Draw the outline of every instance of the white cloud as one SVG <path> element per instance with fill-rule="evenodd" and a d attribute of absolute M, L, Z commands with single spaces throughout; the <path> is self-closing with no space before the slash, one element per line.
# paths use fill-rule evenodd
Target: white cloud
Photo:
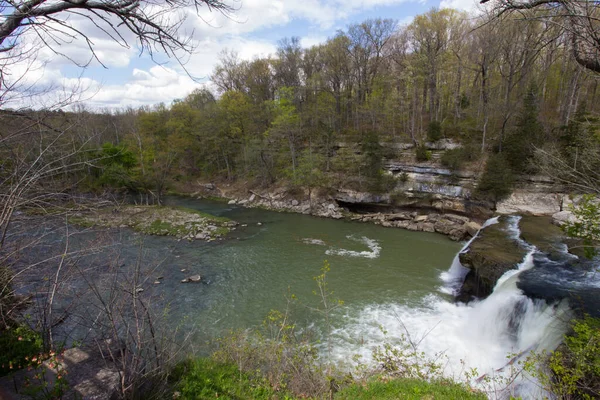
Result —
<path fill-rule="evenodd" d="M 183 97 L 200 84 L 189 75 L 206 82 L 218 61 L 221 50 L 228 49 L 235 51 L 241 59 L 251 59 L 275 54 L 277 37 L 266 39 L 252 39 L 248 34 L 259 32 L 265 38 L 265 32 L 276 27 L 283 27 L 291 22 L 300 20 L 309 24 L 309 35 L 301 39 L 302 46 L 307 47 L 324 42 L 327 38 L 321 31 L 344 23 L 345 19 L 360 12 L 379 6 L 387 6 L 405 3 L 422 3 L 426 0 L 304 0 L 300 1 L 284 0 L 226 0 L 237 10 L 229 17 L 201 8 L 199 16 L 194 9 L 186 10 L 186 19 L 181 27 L 181 33 L 184 37 L 194 32 L 194 43 L 198 46 L 195 53 L 185 57 L 186 61 L 183 69 L 173 59 L 166 66 L 140 67 L 141 63 L 136 60 L 139 54 L 134 35 L 125 29 L 121 29 L 120 33 L 128 45 L 114 41 L 88 19 L 76 14 L 69 17 L 69 24 L 86 35 L 91 42 L 96 56 L 106 68 L 118 70 L 115 74 L 125 76 L 123 83 L 104 85 L 92 76 L 86 76 L 82 79 L 73 76 L 72 67 L 66 70 L 65 66 L 74 64 L 100 66 L 98 62 L 94 60 L 87 41 L 80 36 L 67 40 L 63 45 L 54 47 L 62 55 L 42 46 L 33 65 L 23 63 L 11 67 L 15 76 L 27 72 L 22 81 L 30 86 L 52 88 L 64 85 L 72 89 L 80 87 L 88 88 L 87 93 L 96 94 L 92 100 L 93 104 L 116 106 L 150 104 L 162 101 L 168 103 L 173 99 Z M 477 0 L 442 0 L 442 5 L 462 7 Z M 147 11 L 160 10 L 160 6 L 151 6 Z M 52 93 L 57 94 L 59 90 L 51 89 Z M 411 17 L 401 22 L 410 22 Z M 164 56 L 159 56 L 161 61 L 165 61 Z M 27 39 L 33 43 L 33 36 Z"/>
<path fill-rule="evenodd" d="M 465 11 L 473 11 L 477 10 L 480 2 L 479 0 L 441 0 L 440 4 L 440 8 L 452 8 Z"/>

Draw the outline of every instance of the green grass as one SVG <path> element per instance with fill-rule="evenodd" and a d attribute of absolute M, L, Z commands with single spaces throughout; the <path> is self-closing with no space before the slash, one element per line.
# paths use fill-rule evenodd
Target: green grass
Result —
<path fill-rule="evenodd" d="M 382 400 L 402 399 L 413 400 L 453 399 L 460 400 L 484 400 L 488 398 L 482 393 L 471 392 L 463 386 L 452 382 L 442 381 L 430 382 L 414 379 L 394 379 L 387 381 L 381 378 L 375 378 L 368 382 L 364 385 L 356 383 L 344 389 L 335 395 L 335 399 L 340 400 L 369 400 L 373 399 Z"/>
<path fill-rule="evenodd" d="M 238 368 L 234 365 L 218 363 L 207 358 L 200 358 L 178 364 L 173 372 L 173 380 L 177 382 L 175 391 L 180 393 L 180 399 L 194 399 L 198 400 L 209 399 L 251 400 L 284 399 L 292 399 L 284 394 L 275 392 L 267 383 L 239 372 Z"/>

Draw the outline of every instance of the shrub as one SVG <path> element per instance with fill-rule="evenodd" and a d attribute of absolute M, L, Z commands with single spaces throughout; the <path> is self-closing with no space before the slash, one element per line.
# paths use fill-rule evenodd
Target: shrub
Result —
<path fill-rule="evenodd" d="M 24 368 L 30 365 L 29 360 L 34 356 L 38 355 L 42 349 L 42 341 L 41 336 L 24 325 L 20 325 L 15 327 L 9 327 L 0 332 L 0 376 L 3 376 L 18 369 Z"/>
<path fill-rule="evenodd" d="M 431 158 L 431 152 L 427 150 L 427 148 L 423 145 L 419 145 L 415 147 L 415 152 L 416 160 L 420 162 L 429 161 Z"/>
<path fill-rule="evenodd" d="M 586 318 L 574 321 L 571 332 L 565 336 L 564 343 L 556 350 L 550 353 L 532 354 L 524 363 L 525 370 L 537 378 L 543 386 L 557 398 L 572 399 L 591 399 L 600 397 L 600 319 L 587 317 Z"/>
<path fill-rule="evenodd" d="M 428 126 L 427 133 L 427 139 L 432 142 L 439 141 L 442 137 L 442 126 L 440 122 L 436 121 L 431 121 Z"/>

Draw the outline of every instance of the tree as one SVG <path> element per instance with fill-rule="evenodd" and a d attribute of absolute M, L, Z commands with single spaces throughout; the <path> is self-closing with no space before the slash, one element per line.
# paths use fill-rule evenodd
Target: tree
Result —
<path fill-rule="evenodd" d="M 535 19 L 545 18 L 554 21 L 564 29 L 571 37 L 573 55 L 576 61 L 585 68 L 600 74 L 600 26 L 598 18 L 600 14 L 600 9 L 597 1 L 589 0 L 492 0 L 494 10 L 498 16 L 506 13 L 517 12 L 521 18 L 524 10 L 536 10 Z M 491 0 L 480 0 L 483 5 Z"/>
<path fill-rule="evenodd" d="M 490 156 L 483 173 L 478 183 L 475 194 L 480 198 L 491 201 L 495 204 L 499 201 L 507 197 L 511 194 L 514 183 L 514 176 L 512 172 L 511 167 L 502 153 Z"/>
<path fill-rule="evenodd" d="M 507 136 L 504 143 L 501 143 L 501 149 L 512 170 L 518 173 L 522 173 L 531 169 L 530 162 L 535 150 L 535 147 L 539 147 L 542 142 L 544 134 L 544 129 L 538 119 L 537 89 L 535 85 L 531 85 L 524 99 L 522 109 L 517 121 L 515 130 Z"/>

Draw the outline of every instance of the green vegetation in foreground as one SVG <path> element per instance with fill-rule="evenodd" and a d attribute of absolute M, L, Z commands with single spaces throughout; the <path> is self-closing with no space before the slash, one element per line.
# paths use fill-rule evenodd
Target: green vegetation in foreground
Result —
<path fill-rule="evenodd" d="M 172 379 L 178 381 L 176 389 L 182 399 L 241 399 L 256 400 L 277 398 L 282 399 L 289 399 L 293 397 L 278 393 L 264 380 L 253 378 L 239 371 L 236 365 L 219 363 L 208 358 L 200 358 L 195 360 L 188 360 L 177 365 L 174 370 Z M 172 397 L 177 399 L 177 393 Z"/>
<path fill-rule="evenodd" d="M 246 399 L 250 400 L 273 399 L 291 399 L 298 398 L 289 393 L 277 391 L 264 379 L 252 377 L 242 372 L 233 364 L 223 364 L 207 358 L 194 359 L 178 364 L 173 373 L 173 379 L 178 381 L 176 389 L 180 399 Z M 462 385 L 449 381 L 444 380 L 429 382 L 424 380 L 404 378 L 391 378 L 383 376 L 372 377 L 367 383 L 355 382 L 335 394 L 334 398 L 342 400 L 399 399 L 487 399 L 483 393 L 470 391 Z"/>
<path fill-rule="evenodd" d="M 443 381 L 443 380 L 431 382 L 417 379 L 391 379 L 384 376 L 380 376 L 369 380 L 366 384 L 357 383 L 353 384 L 339 392 L 334 399 L 347 400 L 363 400 L 377 399 L 381 400 L 404 399 L 410 400 L 435 399 L 455 399 L 459 400 L 468 399 L 478 399 L 485 400 L 487 397 L 482 393 L 470 391 L 462 385 L 449 381 Z"/>
<path fill-rule="evenodd" d="M 113 228 L 127 226 L 142 234 L 165 236 L 172 236 L 180 238 L 210 240 L 225 236 L 237 223 L 226 218 L 218 217 L 199 211 L 182 207 L 156 206 L 145 206 L 131 205 L 114 208 L 105 208 L 88 213 L 80 212 L 69 218 L 70 223 L 84 227 L 100 226 Z"/>

